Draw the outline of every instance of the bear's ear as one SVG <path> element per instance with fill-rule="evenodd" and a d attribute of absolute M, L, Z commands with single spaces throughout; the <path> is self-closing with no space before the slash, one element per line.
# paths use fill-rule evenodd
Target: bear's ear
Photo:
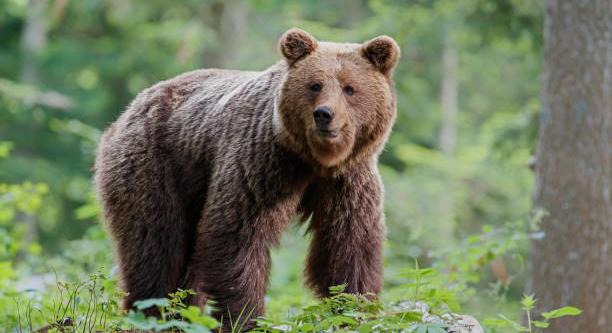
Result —
<path fill-rule="evenodd" d="M 292 28 L 283 34 L 279 42 L 279 47 L 283 55 L 288 61 L 290 65 L 316 50 L 318 43 L 315 38 L 305 31 L 297 28 Z"/>
<path fill-rule="evenodd" d="M 400 53 L 400 49 L 397 43 L 390 36 L 379 36 L 364 43 L 361 49 L 362 55 L 366 58 L 379 70 L 385 75 L 389 75 L 399 60 Z"/>

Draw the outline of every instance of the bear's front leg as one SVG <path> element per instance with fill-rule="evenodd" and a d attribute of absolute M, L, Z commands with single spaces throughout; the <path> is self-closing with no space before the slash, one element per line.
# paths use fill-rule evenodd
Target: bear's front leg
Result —
<path fill-rule="evenodd" d="M 344 292 L 377 295 L 382 288 L 383 248 L 385 230 L 382 209 L 382 185 L 376 168 L 373 163 L 355 166 L 348 172 L 334 178 L 320 179 L 310 187 L 304 198 L 303 207 L 305 214 L 312 213 L 310 228 L 313 237 L 311 243 L 305 271 L 308 284 L 319 297 L 329 296 L 329 287 L 343 284 L 347 285 Z"/>

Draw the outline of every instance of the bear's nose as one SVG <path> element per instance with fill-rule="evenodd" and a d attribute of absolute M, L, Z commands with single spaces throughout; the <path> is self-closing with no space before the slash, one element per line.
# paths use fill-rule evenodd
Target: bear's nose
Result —
<path fill-rule="evenodd" d="M 333 114 L 330 108 L 326 106 L 324 106 L 316 108 L 313 114 L 315 121 L 316 124 L 319 129 L 326 129 L 328 125 L 329 125 L 333 118 Z"/>

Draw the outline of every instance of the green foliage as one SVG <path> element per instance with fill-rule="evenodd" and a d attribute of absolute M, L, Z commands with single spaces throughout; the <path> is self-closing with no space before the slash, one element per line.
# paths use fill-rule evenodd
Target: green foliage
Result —
<path fill-rule="evenodd" d="M 190 295 L 195 294 L 189 290 L 179 290 L 169 295 L 169 298 L 149 299 L 135 302 L 136 311 L 132 310 L 121 320 L 122 326 L 126 326 L 134 329 L 159 332 L 164 331 L 178 331 L 188 333 L 207 333 L 219 326 L 218 322 L 196 306 L 187 306 L 183 301 Z M 160 318 L 147 316 L 141 311 L 155 307 L 160 314 Z"/>
<path fill-rule="evenodd" d="M 16 277 L 14 266 L 12 259 L 22 257 L 26 255 L 35 255 L 40 254 L 41 248 L 39 244 L 33 240 L 28 240 L 27 237 L 28 228 L 32 226 L 32 218 L 40 209 L 44 195 L 48 192 L 48 188 L 46 184 L 42 183 L 33 183 L 26 181 L 21 184 L 10 184 L 0 183 L 0 288 L 4 288 L 9 280 Z M 13 144 L 7 142 L 0 142 L 0 158 L 8 157 Z"/>
<path fill-rule="evenodd" d="M 30 215 L 34 215 L 41 206 L 43 197 L 48 191 L 48 186 L 42 183 L 33 184 L 33 183 L 27 181 L 21 184 L 0 184 L 0 196 L 1 200 L 0 213 L 0 223 L 8 224 L 7 223 L 15 220 L 15 215 L 19 213 Z"/>
<path fill-rule="evenodd" d="M 232 331 L 238 331 L 243 324 L 238 317 L 219 324 L 200 308 L 186 305 L 183 301 L 194 293 L 189 290 L 179 290 L 165 298 L 143 300 L 135 303 L 136 309 L 125 313 L 119 310 L 118 304 L 124 295 L 117 290 L 115 279 L 103 273 L 103 269 L 88 276 L 86 280 L 69 283 L 58 281 L 55 288 L 40 292 L 18 292 L 11 287 L 0 294 L 0 318 L 7 329 L 22 330 L 46 327 L 52 331 L 78 332 L 98 330 L 108 332 L 129 329 L 160 331 L 169 330 L 179 332 L 208 332 L 220 324 L 229 325 Z M 457 276 L 441 271 L 434 267 L 421 268 L 416 261 L 414 267 L 405 271 L 402 277 L 404 284 L 388 290 L 394 297 L 380 300 L 372 299 L 370 295 L 344 294 L 345 285 L 330 288 L 331 296 L 301 309 L 285 319 L 276 319 L 272 317 L 258 318 L 257 332 L 324 332 L 335 331 L 358 332 L 443 332 L 444 328 L 451 327 L 456 319 L 452 313 L 462 311 L 460 302 L 465 301 L 467 281 L 463 287 L 457 289 Z M 536 301 L 530 296 L 525 296 L 521 303 L 528 319 L 526 327 L 501 314 L 495 319 L 488 319 L 483 322 L 492 333 L 507 328 L 521 332 L 537 332 L 536 328 L 545 328 L 550 320 L 568 315 L 578 315 L 580 310 L 570 307 L 542 313 L 543 319 L 531 321 L 529 317 Z M 148 317 L 142 312 L 155 308 L 159 314 L 160 318 Z M 73 270 L 85 270 L 84 266 L 71 265 Z M 247 315 L 247 303 L 241 316 Z M 78 272 L 74 276 L 83 276 Z"/>
<path fill-rule="evenodd" d="M 402 274 L 402 277 L 407 278 L 409 282 L 400 286 L 401 292 L 394 290 L 396 297 L 401 296 L 416 302 L 423 301 L 431 308 L 434 313 L 443 313 L 451 311 L 458 311 L 460 308 L 458 296 L 456 292 L 457 288 L 449 289 L 446 280 L 448 277 L 441 275 L 439 271 L 433 267 L 427 268 L 419 268 L 418 261 L 415 260 L 415 267 L 407 270 L 405 274 Z"/>
<path fill-rule="evenodd" d="M 411 331 L 416 330 L 420 332 L 423 328 L 434 327 L 436 324 L 423 323 L 425 313 L 421 312 L 415 308 L 399 305 L 386 305 L 379 301 L 370 299 L 365 295 L 356 295 L 343 293 L 345 285 L 330 288 L 331 296 L 314 305 L 303 308 L 301 312 L 287 321 L 274 321 L 264 318 L 258 320 L 257 332 L 335 332 L 339 331 L 348 332 L 388 332 Z"/>
<path fill-rule="evenodd" d="M 566 316 L 575 316 L 580 315 L 582 311 L 581 310 L 574 307 L 568 306 L 566 306 L 561 308 L 554 310 L 542 313 L 542 317 L 543 317 L 548 320 L 553 319 L 560 318 Z"/>
<path fill-rule="evenodd" d="M 0 158 L 3 158 L 8 157 L 9 154 L 13 146 L 11 142 L 1 141 L 0 142 Z"/>
<path fill-rule="evenodd" d="M 574 307 L 568 306 L 546 312 L 541 313 L 542 320 L 537 320 L 531 319 L 534 317 L 533 312 L 536 302 L 536 300 L 533 295 L 523 295 L 521 302 L 521 307 L 525 314 L 526 322 L 526 326 L 525 326 L 518 322 L 510 319 L 505 316 L 500 314 L 498 319 L 489 319 L 484 322 L 493 329 L 504 328 L 510 328 L 516 332 L 521 332 L 532 333 L 541 332 L 550 326 L 550 320 L 570 316 L 577 316 L 581 314 L 581 310 Z"/>
<path fill-rule="evenodd" d="M 57 281 L 55 289 L 46 291 L 40 294 L 29 292 L 3 291 L 0 295 L 0 317 L 2 323 L 0 330 L 21 332 L 45 329 L 49 332 L 116 332 L 137 329 L 159 331 L 169 330 L 190 333 L 206 333 L 217 327 L 218 323 L 198 307 L 185 305 L 183 300 L 194 292 L 182 290 L 170 294 L 169 298 L 144 300 L 136 303 L 136 310 L 129 311 L 127 314 L 120 310 L 118 305 L 124 295 L 116 289 L 116 280 L 110 278 L 99 270 L 84 281 L 69 282 Z M 142 311 L 155 306 L 161 315 L 160 319 L 145 316 Z"/>
<path fill-rule="evenodd" d="M 438 259 L 434 266 L 448 273 L 449 283 L 454 283 L 459 289 L 465 289 L 470 284 L 478 283 L 483 278 L 482 271 L 493 261 L 500 258 L 511 257 L 516 260 L 518 264 L 523 264 L 522 249 L 526 248 L 530 239 L 539 237 L 539 223 L 543 215 L 542 211 L 535 213 L 527 219 L 521 219 L 498 226 L 484 225 L 480 233 L 473 234 L 458 243 L 458 246 L 450 248 L 441 248 L 432 255 Z"/>
<path fill-rule="evenodd" d="M 0 316 L 3 330 L 21 332 L 25 330 L 31 331 L 44 328 L 52 332 L 74 332 L 111 331 L 117 328 L 116 324 L 120 314 L 118 307 L 118 301 L 123 294 L 116 290 L 116 283 L 100 271 L 89 275 L 87 280 L 70 283 L 58 280 L 54 289 L 47 290 L 41 293 L 33 290 L 20 292 L 8 288 L 0 293 Z"/>

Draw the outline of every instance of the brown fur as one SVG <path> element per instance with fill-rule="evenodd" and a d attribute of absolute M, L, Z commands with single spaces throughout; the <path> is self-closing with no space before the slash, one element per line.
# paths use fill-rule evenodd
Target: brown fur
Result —
<path fill-rule="evenodd" d="M 142 92 L 103 136 L 97 158 L 95 180 L 107 227 L 116 245 L 122 288 L 129 293 L 124 302 L 124 308 L 130 308 L 135 300 L 164 296 L 178 288 L 192 288 L 199 293 L 191 302 L 202 304 L 209 298 L 218 303 L 217 316 L 236 319 L 244 307 L 251 316 L 243 316 L 247 328 L 254 326 L 249 319 L 264 314 L 264 297 L 270 263 L 269 248 L 276 244 L 293 216 L 301 213 L 304 220 L 312 216 L 309 229 L 313 237 L 306 269 L 307 282 L 320 297 L 326 295 L 330 286 L 346 283 L 348 292 L 377 294 L 381 289 L 383 240 L 382 187 L 375 164 L 394 121 L 396 111 L 391 72 L 399 56 L 399 49 L 390 37 L 379 37 L 363 45 L 319 42 L 302 30 L 292 29 L 284 35 L 279 44 L 284 60 L 262 72 L 215 70 L 194 71 L 160 83 Z M 337 137 L 322 137 L 314 125 L 313 112 L 319 106 L 328 106 L 335 115 L 330 125 Z M 309 90 L 313 82 L 322 85 L 320 93 Z M 342 91 L 347 84 L 355 89 L 351 97 Z"/>

